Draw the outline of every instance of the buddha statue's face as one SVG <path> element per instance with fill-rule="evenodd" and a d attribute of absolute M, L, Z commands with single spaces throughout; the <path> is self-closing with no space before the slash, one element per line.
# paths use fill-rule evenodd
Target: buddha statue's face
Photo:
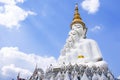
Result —
<path fill-rule="evenodd" d="M 72 28 L 72 30 L 76 31 L 78 33 L 79 37 L 82 37 L 84 30 L 83 31 L 83 26 L 80 24 L 74 24 Z"/>

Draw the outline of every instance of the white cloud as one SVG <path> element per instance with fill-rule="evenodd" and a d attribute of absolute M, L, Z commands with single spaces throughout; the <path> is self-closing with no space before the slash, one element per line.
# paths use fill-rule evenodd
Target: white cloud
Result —
<path fill-rule="evenodd" d="M 7 77 L 16 77 L 17 74 L 15 73 L 22 73 L 21 77 L 23 77 L 24 78 L 29 76 L 33 74 L 29 71 L 30 70 L 20 68 L 15 66 L 14 64 L 9 64 L 11 65 L 3 66 L 1 70 L 2 70 L 2 75 L 3 75 Z"/>
<path fill-rule="evenodd" d="M 27 15 L 34 15 L 35 13 L 31 11 L 27 11 L 23 9 L 18 6 L 17 7 L 17 3 L 22 3 L 25 1 L 23 0 L 0 0 L 0 3 L 4 5 L 1 5 L 0 8 L 0 25 L 2 25 L 8 28 L 19 27 L 20 26 L 20 22 L 24 20 L 29 16 Z"/>
<path fill-rule="evenodd" d="M 96 26 L 92 28 L 91 31 L 94 32 L 98 31 L 102 29 L 101 26 Z"/>
<path fill-rule="evenodd" d="M 99 8 L 100 4 L 99 0 L 84 0 L 81 4 L 82 8 L 87 11 L 89 11 L 87 12 L 92 14 L 97 12 Z"/>
<path fill-rule="evenodd" d="M 35 66 L 37 62 L 38 67 L 43 69 L 45 70 L 50 64 L 54 64 L 56 63 L 56 59 L 53 57 L 44 57 L 33 54 L 27 54 L 23 52 L 19 51 L 20 50 L 16 47 L 4 47 L 0 49 L 0 75 L 4 76 L 5 77 L 10 77 L 10 76 L 12 77 L 17 75 L 19 71 L 20 73 L 21 71 L 21 75 L 30 76 L 30 75 L 33 71 L 35 67 Z"/>

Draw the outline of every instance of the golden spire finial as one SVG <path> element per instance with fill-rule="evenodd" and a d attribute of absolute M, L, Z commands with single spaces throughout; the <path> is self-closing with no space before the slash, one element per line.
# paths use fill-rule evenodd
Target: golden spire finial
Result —
<path fill-rule="evenodd" d="M 84 29 L 85 27 L 84 21 L 83 23 L 81 16 L 80 18 L 80 15 L 78 9 L 78 4 L 76 2 L 75 9 L 74 16 L 73 20 L 71 24 L 71 28 L 72 30 L 72 25 L 76 23 L 80 23 L 83 27 Z"/>

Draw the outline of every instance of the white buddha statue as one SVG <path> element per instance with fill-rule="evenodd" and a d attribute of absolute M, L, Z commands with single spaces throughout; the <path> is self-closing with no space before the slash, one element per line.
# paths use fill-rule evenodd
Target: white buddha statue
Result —
<path fill-rule="evenodd" d="M 69 36 L 64 47 L 61 52 L 61 54 L 58 60 L 60 64 L 61 63 L 65 62 L 66 64 L 73 63 L 73 64 L 80 63 L 97 62 L 102 61 L 102 57 L 101 53 L 97 44 L 94 40 L 90 39 L 87 39 L 86 36 L 87 28 L 85 26 L 84 22 L 82 20 L 78 11 L 78 6 L 76 5 L 74 16 L 71 26 L 71 31 L 69 32 Z"/>
<path fill-rule="evenodd" d="M 113 75 L 109 71 L 107 63 L 103 60 L 101 53 L 97 44 L 95 40 L 89 39 L 86 38 L 86 35 L 87 29 L 78 12 L 78 6 L 76 5 L 74 16 L 71 26 L 71 30 L 69 32 L 68 37 L 64 46 L 58 59 L 58 61 L 53 67 L 52 71 L 55 75 L 51 79 L 64 80 L 79 80 L 77 79 L 84 80 L 114 80 L 114 79 Z M 62 70 L 62 74 L 61 72 Z"/>

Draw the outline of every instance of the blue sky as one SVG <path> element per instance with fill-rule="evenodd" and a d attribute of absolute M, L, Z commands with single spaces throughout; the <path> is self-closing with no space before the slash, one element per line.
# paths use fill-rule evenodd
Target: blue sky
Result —
<path fill-rule="evenodd" d="M 65 1 L 59 0 L 51 0 L 53 1 L 47 0 L 0 0 L 0 59 L 1 57 L 0 62 L 0 73 L 1 79 L 4 77 L 8 78 L 12 78 L 16 76 L 18 72 L 26 71 L 28 74 L 33 71 L 34 68 L 36 63 L 41 64 L 41 59 L 45 62 L 44 66 L 49 64 L 51 62 L 55 62 L 58 57 L 59 57 L 60 53 L 60 51 L 65 43 L 68 33 L 70 29 L 70 25 L 73 18 L 74 12 L 75 4 L 78 3 L 79 9 L 80 14 L 88 29 L 87 36 L 87 38 L 90 38 L 96 40 L 101 50 L 104 60 L 107 62 L 110 69 L 115 76 L 116 77 L 120 75 L 120 63 L 119 65 L 120 57 L 120 48 L 120 38 L 119 34 L 120 26 L 119 20 L 120 22 L 120 17 L 119 0 L 63 0 Z M 30 61 L 24 58 L 32 59 Z M 13 74 L 8 74 L 13 71 Z M 32 58 L 31 55 L 35 55 Z M 46 64 L 47 61 L 51 61 L 47 63 Z"/>

